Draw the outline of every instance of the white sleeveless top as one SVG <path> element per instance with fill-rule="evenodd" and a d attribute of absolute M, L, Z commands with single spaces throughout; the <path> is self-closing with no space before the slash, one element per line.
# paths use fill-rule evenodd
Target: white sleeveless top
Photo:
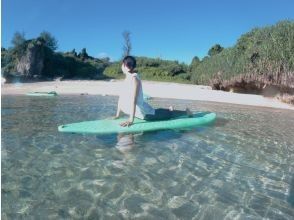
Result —
<path fill-rule="evenodd" d="M 119 99 L 119 108 L 126 114 L 131 114 L 132 102 L 134 98 L 135 94 L 135 83 L 133 82 L 135 76 L 139 80 L 139 85 L 136 105 L 135 116 L 136 117 L 140 119 L 144 119 L 145 115 L 148 114 L 154 115 L 155 111 L 149 104 L 144 101 L 143 94 L 142 84 L 140 79 L 137 73 L 127 73 L 126 76 L 125 80 L 124 80 Z"/>

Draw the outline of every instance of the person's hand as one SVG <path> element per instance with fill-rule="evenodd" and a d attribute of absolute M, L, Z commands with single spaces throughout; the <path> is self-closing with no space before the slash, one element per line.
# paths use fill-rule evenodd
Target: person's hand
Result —
<path fill-rule="evenodd" d="M 129 121 L 126 121 L 119 124 L 123 127 L 127 127 L 126 126 L 128 127 L 132 125 L 134 123 L 132 122 L 128 120 Z"/>

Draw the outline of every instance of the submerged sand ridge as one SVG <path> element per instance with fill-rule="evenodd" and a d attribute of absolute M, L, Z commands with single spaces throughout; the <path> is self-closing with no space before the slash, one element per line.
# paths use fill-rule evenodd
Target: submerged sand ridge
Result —
<path fill-rule="evenodd" d="M 227 103 L 246 105 L 268 107 L 294 110 L 294 106 L 289 105 L 272 98 L 266 98 L 260 95 L 243 94 L 227 92 L 215 90 L 211 90 L 211 88 L 207 86 L 201 86 L 197 85 L 163 82 L 143 81 L 143 89 L 145 93 L 152 97 L 178 99 L 207 101 Z M 124 90 L 123 84 L 121 80 L 115 81 L 96 81 L 79 80 L 75 81 L 56 81 L 46 82 L 26 83 L 4 84 L 1 89 L 2 94 L 7 95 L 24 95 L 29 92 L 47 92 L 54 91 L 61 95 L 79 95 L 83 94 L 94 95 L 111 95 L 118 96 L 123 88 Z"/>

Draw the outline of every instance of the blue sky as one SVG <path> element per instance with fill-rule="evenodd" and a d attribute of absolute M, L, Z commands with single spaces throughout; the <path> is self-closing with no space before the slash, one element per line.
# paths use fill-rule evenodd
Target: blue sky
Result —
<path fill-rule="evenodd" d="M 217 43 L 225 47 L 233 46 L 239 37 L 253 28 L 274 24 L 281 20 L 294 19 L 294 0 L 208 0 L 204 1 L 190 0 L 130 0 L 126 1 L 118 0 L 2 0 L 2 20 L 1 45 L 7 48 L 11 46 L 11 39 L 16 31 L 24 32 L 26 39 L 35 38 L 44 30 L 49 31 L 58 41 L 58 51 L 69 51 L 75 48 L 78 52 L 85 47 L 89 55 L 96 57 L 107 55 L 113 60 L 117 60 L 121 57 L 123 40 L 122 33 L 125 29 L 130 31 L 133 48 L 132 54 L 136 56 L 158 57 L 190 63 L 194 56 L 204 57 L 212 46 Z"/>

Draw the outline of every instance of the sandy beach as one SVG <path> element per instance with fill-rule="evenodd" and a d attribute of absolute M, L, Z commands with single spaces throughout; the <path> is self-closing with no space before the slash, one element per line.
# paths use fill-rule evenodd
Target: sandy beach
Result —
<path fill-rule="evenodd" d="M 221 91 L 213 90 L 207 86 L 173 83 L 165 82 L 143 81 L 143 88 L 145 93 L 152 97 L 191 100 L 195 100 L 217 102 L 237 104 L 285 109 L 294 110 L 294 106 L 286 104 L 272 98 L 266 98 L 260 95 L 241 94 Z M 29 92 L 46 92 L 55 91 L 60 95 L 79 95 L 83 94 L 94 95 L 109 95 L 118 96 L 122 88 L 123 90 L 123 84 L 121 80 L 109 81 L 95 81 L 78 80 L 74 81 L 54 81 L 48 82 L 26 83 L 7 84 L 1 85 L 1 89 L 2 95 L 24 95 Z"/>

